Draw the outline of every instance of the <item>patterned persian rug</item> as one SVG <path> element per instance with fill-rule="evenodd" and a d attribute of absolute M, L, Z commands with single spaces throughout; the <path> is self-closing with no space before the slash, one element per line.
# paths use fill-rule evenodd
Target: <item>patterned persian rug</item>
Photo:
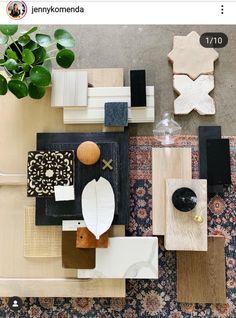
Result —
<path fill-rule="evenodd" d="M 17 317 L 7 306 L 7 298 L 0 299 L 0 318 L 6 317 L 29 318 L 75 318 L 80 317 L 93 318 L 147 318 L 151 317 L 162 318 L 190 318 L 194 317 L 215 318 L 236 318 L 236 211 L 236 137 L 231 137 L 230 141 L 231 145 L 231 165 L 233 185 L 227 188 L 222 196 L 217 195 L 210 200 L 208 206 L 208 233 L 212 235 L 223 235 L 225 239 L 227 298 L 227 304 L 223 305 L 201 304 L 181 304 L 176 302 L 176 261 L 175 252 L 166 251 L 163 246 L 163 242 L 160 238 L 159 251 L 159 280 L 127 280 L 126 298 L 100 298 L 96 299 L 84 298 L 30 298 L 24 299 L 24 305 Z M 151 157 L 151 148 L 158 146 L 154 137 L 130 137 L 130 156 L 130 207 L 131 217 L 126 234 L 133 236 L 152 236 L 152 222 L 151 218 L 152 202 Z M 179 136 L 176 146 L 187 147 L 192 147 L 192 155 L 193 177 L 198 179 L 198 138 L 191 136 Z"/>

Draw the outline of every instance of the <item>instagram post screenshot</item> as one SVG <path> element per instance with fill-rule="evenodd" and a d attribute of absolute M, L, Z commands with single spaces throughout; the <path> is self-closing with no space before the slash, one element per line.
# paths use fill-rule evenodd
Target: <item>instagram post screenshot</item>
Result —
<path fill-rule="evenodd" d="M 0 318 L 236 318 L 236 22 L 236 2 L 204 1 L 79 1 L 1 0 L 0 5 Z"/>

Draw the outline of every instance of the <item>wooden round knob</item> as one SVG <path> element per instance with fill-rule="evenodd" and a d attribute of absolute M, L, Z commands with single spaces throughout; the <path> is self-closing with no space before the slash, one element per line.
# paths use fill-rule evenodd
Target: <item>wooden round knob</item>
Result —
<path fill-rule="evenodd" d="M 100 149 L 96 143 L 91 141 L 87 141 L 80 144 L 77 149 L 77 157 L 80 162 L 86 165 L 92 165 L 96 163 L 99 159 L 100 157 Z"/>

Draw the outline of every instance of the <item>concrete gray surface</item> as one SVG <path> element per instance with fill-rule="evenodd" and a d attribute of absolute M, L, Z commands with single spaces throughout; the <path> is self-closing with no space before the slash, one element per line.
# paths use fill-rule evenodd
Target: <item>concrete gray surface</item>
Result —
<path fill-rule="evenodd" d="M 176 95 L 173 91 L 172 70 L 172 66 L 168 61 L 167 55 L 172 48 L 174 35 L 185 35 L 194 30 L 201 34 L 205 32 L 225 32 L 230 40 L 226 48 L 218 49 L 219 55 L 219 59 L 215 64 L 215 88 L 211 95 L 215 99 L 216 105 L 216 115 L 212 116 L 201 116 L 194 111 L 188 115 L 175 116 L 175 119 L 182 125 L 184 134 L 189 134 L 196 135 L 198 125 L 218 124 L 222 126 L 223 135 L 236 135 L 236 26 L 181 26 L 167 25 L 163 26 L 143 25 L 128 26 L 124 25 L 105 26 L 95 25 L 90 26 L 63 26 L 73 34 L 77 41 L 76 45 L 77 59 L 73 67 L 84 68 L 119 67 L 125 68 L 125 84 L 129 86 L 129 69 L 146 69 L 147 85 L 155 85 L 156 121 L 159 121 L 161 114 L 165 111 L 169 111 L 173 110 L 173 102 Z M 152 135 L 153 124 L 134 124 L 130 126 L 130 131 L 132 135 Z M 61 26 L 43 26 L 39 26 L 41 32 L 53 33 L 56 28 Z"/>

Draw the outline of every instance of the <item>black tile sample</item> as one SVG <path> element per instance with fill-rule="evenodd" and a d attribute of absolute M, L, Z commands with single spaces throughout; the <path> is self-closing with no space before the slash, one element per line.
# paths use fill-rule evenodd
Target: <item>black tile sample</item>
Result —
<path fill-rule="evenodd" d="M 173 193 L 172 198 L 172 202 L 175 208 L 180 211 L 183 212 L 188 212 L 194 209 L 197 203 L 197 196 L 195 192 L 191 189 L 186 187 L 183 187 L 178 189 Z"/>
<path fill-rule="evenodd" d="M 199 166 L 200 178 L 202 179 L 206 179 L 207 177 L 207 140 L 212 139 L 221 139 L 221 126 L 199 126 L 198 134 L 199 136 Z"/>
<path fill-rule="evenodd" d="M 28 153 L 27 176 L 27 196 L 32 197 L 54 197 L 54 186 L 60 185 L 63 186 L 69 186 L 73 185 L 74 181 L 74 151 L 32 151 Z"/>
<path fill-rule="evenodd" d="M 227 185 L 231 184 L 231 178 L 230 155 L 230 150 L 229 139 L 208 139 L 207 142 L 207 177 L 208 185 Z"/>
<path fill-rule="evenodd" d="M 130 73 L 130 78 L 131 98 L 131 107 L 141 107 L 146 106 L 146 79 L 145 70 L 131 70 Z"/>
<path fill-rule="evenodd" d="M 81 204 L 81 196 L 84 186 L 94 178 L 98 180 L 100 176 L 106 178 L 111 184 L 114 190 L 116 206 L 113 224 L 126 224 L 129 220 L 129 193 L 128 170 L 128 135 L 127 130 L 123 133 L 43 133 L 37 134 L 37 150 L 76 150 L 79 144 L 88 140 L 96 142 L 99 146 L 101 150 L 101 155 L 100 159 L 95 165 L 85 166 L 76 159 L 75 162 L 75 200 L 66 202 L 62 201 L 56 201 L 51 198 L 46 199 L 36 198 L 36 225 L 60 225 L 62 220 L 79 219 L 83 219 Z M 113 170 L 107 169 L 103 170 L 104 164 L 102 161 L 104 159 L 108 162 L 111 158 Z"/>

